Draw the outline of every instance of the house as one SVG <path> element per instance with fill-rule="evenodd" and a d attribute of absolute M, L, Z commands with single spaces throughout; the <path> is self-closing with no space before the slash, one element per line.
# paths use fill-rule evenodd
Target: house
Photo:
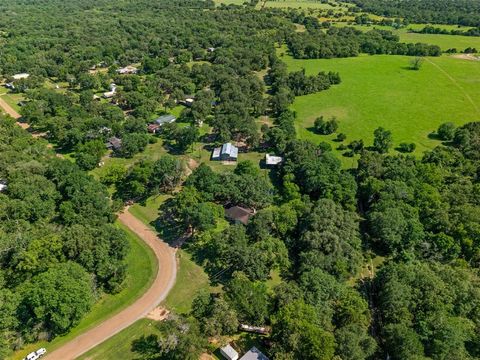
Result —
<path fill-rule="evenodd" d="M 147 127 L 148 132 L 156 134 L 155 133 L 159 130 L 160 126 L 160 125 L 155 123 L 153 124 L 149 124 Z"/>
<path fill-rule="evenodd" d="M 20 74 L 16 74 L 11 77 L 15 80 L 25 79 L 29 77 L 30 75 L 27 73 L 18 73 Z"/>
<path fill-rule="evenodd" d="M 113 137 L 109 138 L 106 144 L 107 149 L 113 150 L 116 151 L 120 150 L 122 145 L 122 140 L 116 137 Z"/>
<path fill-rule="evenodd" d="M 279 156 L 275 156 L 267 154 L 266 153 L 265 159 L 266 165 L 269 166 L 275 166 L 280 164 L 283 160 L 283 158 Z"/>
<path fill-rule="evenodd" d="M 238 352 L 229 344 L 227 344 L 227 345 L 221 348 L 220 347 L 220 352 L 225 359 L 230 360 L 238 360 L 239 356 Z"/>
<path fill-rule="evenodd" d="M 116 93 L 116 84 L 113 83 L 109 85 L 110 91 L 103 94 L 103 97 L 106 99 L 113 98 L 113 97 Z"/>
<path fill-rule="evenodd" d="M 220 147 L 216 148 L 213 150 L 211 160 L 232 161 L 237 161 L 238 157 L 238 148 L 230 143 L 225 143 Z"/>
<path fill-rule="evenodd" d="M 241 223 L 245 225 L 247 225 L 249 220 L 255 213 L 255 211 L 250 209 L 245 208 L 238 206 L 233 206 L 225 210 L 225 215 L 228 219 L 237 224 Z"/>
<path fill-rule="evenodd" d="M 136 67 L 130 65 L 125 67 L 117 69 L 117 73 L 120 74 L 137 74 L 138 70 Z"/>
<path fill-rule="evenodd" d="M 249 351 L 240 358 L 240 360 L 269 360 L 262 352 L 255 347 L 252 347 Z"/>
<path fill-rule="evenodd" d="M 160 126 L 167 123 L 172 123 L 176 121 L 176 117 L 174 115 L 168 114 L 167 115 L 163 115 L 156 119 L 155 122 L 157 124 Z"/>

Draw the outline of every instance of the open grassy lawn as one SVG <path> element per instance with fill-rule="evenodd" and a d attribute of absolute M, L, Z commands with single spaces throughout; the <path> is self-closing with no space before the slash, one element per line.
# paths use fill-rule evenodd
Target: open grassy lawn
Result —
<path fill-rule="evenodd" d="M 268 7 L 284 8 L 309 9 L 336 9 L 329 4 L 321 3 L 320 1 L 310 0 L 267 0 L 265 6 Z"/>
<path fill-rule="evenodd" d="M 71 340 L 85 331 L 97 325 L 114 314 L 131 304 L 144 293 L 153 280 L 157 270 L 157 264 L 153 253 L 148 246 L 133 233 L 120 223 L 116 224 L 125 231 L 130 245 L 130 250 L 127 257 L 128 271 L 124 289 L 118 293 L 113 295 L 106 294 L 102 296 L 92 309 L 73 330 L 65 336 L 57 338 L 51 342 L 39 342 L 28 346 L 22 351 L 17 352 L 11 359 L 21 359 L 28 353 L 41 347 L 46 347 L 50 352 L 63 344 Z"/>
<path fill-rule="evenodd" d="M 314 74 L 320 71 L 339 71 L 343 82 L 326 91 L 310 95 L 297 97 L 292 107 L 298 114 L 297 129 L 300 138 L 309 139 L 317 143 L 321 141 L 331 141 L 335 136 L 318 136 L 311 131 L 315 118 L 321 115 L 327 117 L 336 116 L 339 123 L 338 131 L 347 134 L 346 144 L 355 139 L 363 139 L 366 145 L 371 145 L 373 141 L 373 132 L 379 125 L 392 131 L 395 145 L 404 142 L 416 142 L 418 153 L 440 144 L 427 136 L 443 122 L 450 121 L 460 125 L 470 121 L 477 121 L 480 117 L 480 62 L 458 59 L 450 57 L 427 58 L 419 71 L 408 70 L 410 58 L 402 56 L 361 56 L 356 58 L 305 60 L 297 60 L 286 55 L 282 58 L 288 65 L 290 70 L 306 69 L 307 74 Z M 348 166 L 352 163 L 352 159 L 347 159 L 344 164 Z M 331 142 L 335 148 L 338 143 Z"/>
<path fill-rule="evenodd" d="M 132 340 L 139 338 L 143 335 L 147 336 L 154 334 L 161 334 L 155 326 L 155 321 L 148 319 L 141 319 L 136 322 L 113 337 L 78 358 L 80 360 L 129 360 L 138 358 L 138 354 L 133 353 L 131 350 L 131 344 Z"/>
<path fill-rule="evenodd" d="M 18 103 L 24 100 L 24 96 L 22 94 L 12 93 L 7 91 L 7 92 L 2 93 L 2 99 L 16 111 L 18 112 L 20 111 L 20 107 Z"/>
<path fill-rule="evenodd" d="M 190 312 L 193 300 L 197 293 L 202 289 L 209 289 L 209 281 L 208 276 L 201 267 L 191 260 L 191 255 L 180 249 L 178 253 L 179 263 L 179 270 L 177 274 L 176 283 L 163 303 L 165 307 L 179 314 L 186 314 Z"/>

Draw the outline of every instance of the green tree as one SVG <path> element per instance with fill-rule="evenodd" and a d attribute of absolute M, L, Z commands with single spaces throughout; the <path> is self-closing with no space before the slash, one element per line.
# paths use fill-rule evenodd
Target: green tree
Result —
<path fill-rule="evenodd" d="M 21 318 L 25 320 L 23 326 L 31 326 L 40 325 L 44 327 L 54 335 L 64 334 L 71 328 L 78 323 L 83 316 L 90 308 L 94 301 L 91 278 L 88 274 L 80 265 L 70 262 L 57 265 L 42 273 L 35 276 L 28 282 L 24 284 L 21 291 L 22 297 L 21 304 L 19 309 Z"/>
<path fill-rule="evenodd" d="M 374 132 L 374 145 L 375 150 L 382 154 L 387 153 L 392 146 L 393 143 L 392 136 L 391 132 L 381 127 L 378 127 Z"/>

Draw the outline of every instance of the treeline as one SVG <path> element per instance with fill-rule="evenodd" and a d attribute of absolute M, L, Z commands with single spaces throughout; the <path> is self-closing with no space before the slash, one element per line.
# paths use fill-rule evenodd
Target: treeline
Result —
<path fill-rule="evenodd" d="M 357 56 L 361 53 L 376 54 L 406 55 L 413 56 L 440 56 L 442 52 L 438 46 L 419 43 L 415 44 L 410 43 L 408 44 L 399 42 L 399 37 L 388 31 L 382 30 L 373 30 L 365 32 L 349 27 L 336 28 L 332 27 L 325 32 L 321 30 L 314 30 L 302 33 L 296 33 L 291 35 L 287 40 L 288 47 L 292 55 L 296 58 L 303 59 L 324 58 L 353 57 Z"/>
<path fill-rule="evenodd" d="M 356 169 L 344 170 L 328 145 L 296 140 L 294 134 L 276 149 L 284 158 L 283 164 L 273 175 L 272 197 L 267 202 L 252 204 L 248 199 L 255 199 L 257 192 L 244 193 L 240 201 L 225 200 L 221 195 L 230 182 L 241 184 L 242 178 L 258 177 L 258 169 L 248 162 L 240 162 L 232 175 L 215 174 L 206 164 L 195 169 L 182 190 L 169 205 L 168 216 L 185 229 L 195 229 L 186 247 L 205 268 L 213 281 L 224 284 L 222 293 L 201 292 L 196 296 L 187 322 L 192 332 L 180 337 L 184 341 L 196 341 L 189 351 L 200 352 L 207 346 L 199 333 L 214 337 L 237 334 L 239 323 L 270 327 L 271 333 L 263 344 L 266 353 L 276 359 L 356 359 L 387 358 L 395 360 L 414 358 L 442 359 L 451 358 L 473 359 L 480 356 L 479 339 L 479 248 L 475 239 L 479 238 L 480 185 L 478 179 L 480 123 L 470 123 L 459 128 L 448 122 L 438 129 L 438 137 L 446 142 L 421 157 L 389 154 L 392 133 L 384 129 L 377 129 L 373 146 L 359 149 L 361 156 Z M 246 225 L 219 226 L 225 204 L 254 205 L 257 212 Z M 183 345 L 167 347 L 161 336 L 143 354 L 186 354 Z M 271 289 L 267 282 L 273 273 L 280 274 L 282 281 Z M 134 343 L 138 352 L 148 339 L 141 338 Z"/>
<path fill-rule="evenodd" d="M 2 117 L 0 121 L 0 181 L 3 186 L 0 195 L 0 356 L 4 358 L 13 349 L 22 347 L 24 343 L 39 340 L 47 340 L 66 333 L 77 324 L 103 292 L 114 293 L 121 289 L 127 271 L 124 259 L 128 250 L 128 243 L 123 231 L 112 225 L 115 217 L 106 188 L 69 161 L 59 159 L 47 148 L 45 143 L 33 138 L 10 119 Z"/>
<path fill-rule="evenodd" d="M 409 31 L 414 33 L 431 34 L 455 35 L 464 36 L 480 36 L 480 27 L 472 28 L 466 30 L 462 30 L 450 29 L 450 30 L 429 25 L 428 25 L 419 30 L 409 29 Z"/>
<path fill-rule="evenodd" d="M 354 0 L 349 2 L 356 4 L 359 8 L 358 11 L 363 11 L 386 17 L 399 17 L 408 19 L 412 23 L 433 23 L 452 24 L 477 27 L 480 26 L 480 0 L 406 0 L 401 2 L 394 0 Z"/>

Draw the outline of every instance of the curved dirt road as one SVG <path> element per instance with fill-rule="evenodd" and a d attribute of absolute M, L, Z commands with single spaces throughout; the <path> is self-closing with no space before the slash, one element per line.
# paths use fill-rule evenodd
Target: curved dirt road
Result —
<path fill-rule="evenodd" d="M 126 209 L 119 217 L 120 221 L 139 236 L 154 252 L 158 262 L 158 270 L 156 277 L 151 286 L 136 302 L 94 328 L 87 331 L 71 341 L 54 351 L 48 354 L 44 359 L 49 360 L 72 360 L 86 352 L 114 335 L 146 315 L 158 305 L 164 299 L 175 282 L 177 267 L 176 263 L 175 250 L 159 239 L 155 233 L 134 216 Z"/>

